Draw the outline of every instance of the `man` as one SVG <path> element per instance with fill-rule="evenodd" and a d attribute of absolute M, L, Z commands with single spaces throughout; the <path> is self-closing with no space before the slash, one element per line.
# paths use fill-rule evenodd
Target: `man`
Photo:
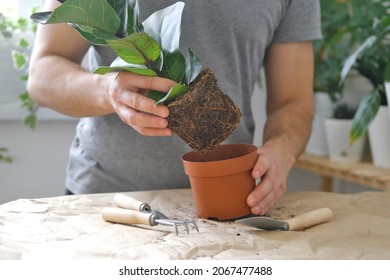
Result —
<path fill-rule="evenodd" d="M 313 53 L 311 41 L 321 37 L 319 3 L 315 1 L 298 0 L 194 1 L 189 0 L 184 7 L 180 47 L 184 50 L 190 46 L 197 54 L 215 73 L 222 91 L 231 97 L 243 114 L 240 125 L 225 143 L 249 143 L 253 142 L 254 124 L 250 101 L 259 69 L 264 65 L 267 88 L 267 119 L 264 129 L 263 145 L 258 148 L 259 157 L 251 173 L 256 180 L 262 178 L 246 201 L 254 214 L 265 214 L 286 190 L 287 176 L 304 147 L 310 134 L 313 111 L 312 87 L 313 73 Z M 91 70 L 100 65 L 109 65 L 116 56 L 109 48 L 92 46 L 67 24 L 39 26 L 31 64 L 28 88 L 32 98 L 39 104 L 68 115 L 81 117 L 71 149 L 67 175 L 66 188 L 73 193 L 109 192 L 188 187 L 189 182 L 182 168 L 181 157 L 190 148 L 170 130 L 166 118 L 169 114 L 168 108 L 162 105 L 154 107 L 154 101 L 144 95 L 149 90 L 167 92 L 175 82 L 157 77 L 146 77 L 129 73 L 98 75 L 85 70 L 79 65 L 90 48 Z M 141 21 L 154 12 L 176 2 L 171 1 L 141 0 L 140 5 Z M 55 0 L 47 0 L 43 9 L 50 10 L 60 5 Z"/>

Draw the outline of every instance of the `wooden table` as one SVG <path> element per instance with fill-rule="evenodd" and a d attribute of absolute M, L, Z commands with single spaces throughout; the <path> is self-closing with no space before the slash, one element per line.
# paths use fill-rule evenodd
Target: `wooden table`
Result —
<path fill-rule="evenodd" d="M 314 156 L 306 154 L 302 154 L 296 163 L 296 167 L 322 175 L 322 181 L 321 186 L 323 191 L 332 191 L 332 187 L 333 179 L 335 178 L 367 186 L 377 190 L 390 190 L 390 169 L 380 168 L 375 166 L 370 162 L 367 161 L 353 164 L 339 164 L 331 162 L 328 157 L 324 157 Z"/>
<path fill-rule="evenodd" d="M 189 189 L 176 190 L 133 192 L 128 194 L 140 200 L 150 203 L 152 207 L 163 212 L 171 217 L 180 217 L 193 218 L 199 226 L 199 233 L 193 230 L 188 234 L 181 228 L 177 237 L 172 227 L 160 226 L 123 225 L 106 222 L 101 218 L 101 212 L 104 207 L 113 206 L 113 194 L 99 194 L 68 196 L 34 199 L 21 199 L 0 205 L 0 259 L 45 260 L 107 259 L 128 260 L 189 260 L 193 259 L 214 260 L 296 259 L 300 260 L 323 259 L 381 259 L 390 260 L 390 191 L 379 192 L 375 191 L 347 194 L 316 192 L 287 192 L 268 215 L 283 220 L 318 208 L 329 207 L 334 213 L 328 222 L 300 231 L 265 231 L 231 222 L 218 222 L 197 218 L 192 196 Z"/>

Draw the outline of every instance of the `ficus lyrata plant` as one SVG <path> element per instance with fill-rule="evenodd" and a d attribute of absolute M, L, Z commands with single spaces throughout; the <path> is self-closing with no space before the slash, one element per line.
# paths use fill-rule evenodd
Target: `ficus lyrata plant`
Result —
<path fill-rule="evenodd" d="M 178 2 L 154 13 L 141 23 L 139 19 L 139 6 L 137 0 L 62 0 L 62 5 L 50 12 L 41 12 L 32 14 L 31 19 L 41 24 L 68 23 L 74 28 L 87 40 L 96 45 L 111 47 L 118 56 L 110 66 L 103 66 L 98 68 L 93 72 L 103 74 L 114 71 L 127 71 L 138 74 L 150 76 L 158 76 L 168 78 L 177 82 L 167 94 L 154 91 L 149 91 L 148 96 L 155 100 L 156 104 L 162 103 L 167 105 L 186 92 L 190 83 L 195 80 L 202 69 L 202 63 L 198 56 L 189 48 L 186 58 L 179 49 L 181 19 L 184 3 Z"/>

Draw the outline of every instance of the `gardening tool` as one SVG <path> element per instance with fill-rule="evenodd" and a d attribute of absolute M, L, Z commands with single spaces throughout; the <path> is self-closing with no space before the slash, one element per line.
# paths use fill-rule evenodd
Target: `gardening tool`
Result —
<path fill-rule="evenodd" d="M 322 208 L 313 211 L 302 214 L 288 220 L 284 221 L 277 220 L 267 217 L 262 216 L 258 216 L 240 219 L 235 221 L 237 223 L 266 230 L 272 230 L 295 231 L 302 230 L 327 221 L 332 215 L 331 209 L 327 208 Z"/>
<path fill-rule="evenodd" d="M 102 216 L 105 221 L 126 224 L 143 224 L 148 225 L 155 226 L 159 224 L 169 226 L 173 226 L 177 236 L 178 234 L 178 226 L 182 224 L 189 235 L 189 228 L 188 224 L 190 224 L 199 232 L 198 226 L 195 222 L 191 220 L 175 219 L 171 219 L 162 213 L 156 210 L 153 210 L 150 205 L 144 202 L 139 201 L 129 196 L 121 194 L 116 194 L 114 197 L 114 201 L 120 208 L 110 207 L 104 208 L 102 212 Z"/>

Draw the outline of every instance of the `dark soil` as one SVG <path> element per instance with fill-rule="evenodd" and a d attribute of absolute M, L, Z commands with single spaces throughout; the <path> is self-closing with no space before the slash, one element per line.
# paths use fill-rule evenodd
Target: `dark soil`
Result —
<path fill-rule="evenodd" d="M 173 102 L 168 105 L 170 112 L 168 119 L 170 128 L 190 146 L 195 151 L 201 155 L 211 150 L 227 138 L 239 124 L 241 113 L 239 109 L 230 98 L 221 91 L 218 86 L 216 77 L 210 68 L 205 67 L 194 82 L 190 86 L 188 92 Z"/>

